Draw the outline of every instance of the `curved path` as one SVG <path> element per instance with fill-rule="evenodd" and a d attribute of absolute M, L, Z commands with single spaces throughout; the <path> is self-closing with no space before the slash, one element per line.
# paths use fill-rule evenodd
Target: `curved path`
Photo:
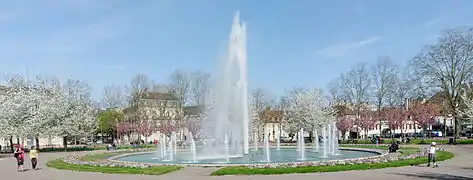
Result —
<path fill-rule="evenodd" d="M 39 166 L 41 170 L 35 171 L 17 172 L 14 159 L 10 154 L 4 157 L 0 156 L 0 179 L 24 179 L 47 180 L 69 180 L 102 179 L 125 180 L 133 179 L 136 180 L 203 180 L 212 179 L 235 180 L 245 179 L 262 180 L 285 180 L 289 179 L 294 180 L 319 179 L 334 180 L 377 180 L 381 179 L 386 180 L 429 179 L 448 180 L 446 179 L 463 180 L 473 180 L 473 145 L 467 145 L 463 146 L 445 146 L 445 148 L 456 155 L 453 159 L 438 163 L 440 168 L 428 168 L 424 165 L 412 167 L 404 167 L 374 170 L 364 171 L 352 171 L 329 173 L 295 174 L 263 176 L 226 176 L 214 177 L 208 175 L 216 169 L 212 168 L 187 167 L 182 170 L 160 176 L 132 175 L 127 175 L 107 174 L 87 172 L 76 172 L 72 171 L 51 169 L 44 166 L 45 161 L 57 158 L 64 157 L 69 153 L 44 153 L 40 154 Z M 26 169 L 30 168 L 29 161 L 26 161 Z"/>

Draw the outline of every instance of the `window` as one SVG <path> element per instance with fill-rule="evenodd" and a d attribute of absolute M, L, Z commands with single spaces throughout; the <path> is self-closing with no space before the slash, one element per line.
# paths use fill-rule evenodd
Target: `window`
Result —
<path fill-rule="evenodd" d="M 412 129 L 412 124 L 409 124 L 409 129 Z"/>

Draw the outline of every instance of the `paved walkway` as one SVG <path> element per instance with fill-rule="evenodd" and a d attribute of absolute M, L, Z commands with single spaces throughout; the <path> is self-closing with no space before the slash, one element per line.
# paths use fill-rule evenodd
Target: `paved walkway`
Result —
<path fill-rule="evenodd" d="M 445 147 L 456 155 L 453 159 L 439 163 L 440 168 L 429 168 L 420 166 L 412 167 L 405 167 L 384 169 L 365 171 L 352 171 L 331 173 L 295 174 L 267 176 L 227 176 L 213 177 L 208 175 L 216 169 L 212 168 L 207 168 L 189 167 L 179 171 L 160 176 L 130 175 L 121 175 L 83 172 L 79 172 L 51 169 L 44 166 L 46 160 L 64 157 L 68 153 L 44 153 L 40 154 L 39 166 L 43 169 L 36 171 L 17 172 L 14 160 L 12 156 L 0 157 L 0 175 L 1 179 L 24 179 L 47 180 L 70 180 L 101 179 L 126 180 L 132 179 L 137 180 L 166 180 L 170 179 L 177 180 L 205 180 L 209 179 L 238 180 L 242 179 L 257 180 L 285 180 L 289 179 L 296 180 L 316 179 L 337 180 L 396 180 L 421 179 L 456 180 L 473 180 L 473 145 L 463 146 Z M 28 160 L 25 165 L 29 168 L 30 165 Z"/>

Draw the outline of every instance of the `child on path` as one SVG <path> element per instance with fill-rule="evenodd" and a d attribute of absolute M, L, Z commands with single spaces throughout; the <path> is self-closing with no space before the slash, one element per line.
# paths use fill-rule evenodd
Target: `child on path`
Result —
<path fill-rule="evenodd" d="M 38 155 L 38 151 L 37 151 L 35 146 L 32 146 L 30 152 L 29 151 L 29 155 L 31 162 L 33 171 L 34 170 L 36 170 L 37 162 Z"/>
<path fill-rule="evenodd" d="M 435 154 L 437 149 L 436 147 L 436 143 L 434 142 L 432 142 L 430 147 L 429 148 L 428 159 L 428 163 L 427 167 L 430 167 L 430 163 L 432 160 L 434 167 L 438 167 L 437 163 L 436 165 Z"/>

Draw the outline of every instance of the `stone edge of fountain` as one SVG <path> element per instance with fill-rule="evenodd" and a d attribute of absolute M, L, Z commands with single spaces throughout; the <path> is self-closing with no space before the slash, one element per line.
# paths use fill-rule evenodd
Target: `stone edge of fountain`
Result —
<path fill-rule="evenodd" d="M 86 161 L 80 160 L 82 156 L 92 155 L 90 154 L 72 154 L 62 160 L 63 162 L 78 165 L 84 165 L 106 167 L 124 167 L 145 168 L 153 166 L 187 166 L 210 167 L 242 166 L 245 166 L 251 168 L 285 168 L 309 166 L 324 166 L 361 164 L 381 163 L 415 158 L 420 157 L 425 157 L 428 151 L 425 149 L 420 149 L 419 153 L 402 156 L 398 153 L 389 153 L 385 150 L 360 148 L 342 147 L 341 150 L 372 152 L 381 154 L 377 156 L 370 156 L 358 158 L 354 158 L 338 160 L 317 161 L 282 163 L 249 164 L 243 165 L 245 164 L 165 164 L 151 163 L 129 162 L 113 160 L 120 157 L 129 156 L 133 154 L 139 154 L 150 153 L 153 149 L 148 148 L 128 150 L 123 150 L 124 154 L 113 156 L 107 159 L 96 161 Z"/>
<path fill-rule="evenodd" d="M 153 152 L 139 152 L 127 153 L 114 156 L 107 159 L 108 161 L 116 163 L 126 163 L 124 164 L 130 163 L 143 164 L 149 166 L 157 166 L 161 165 L 180 166 L 203 167 L 222 167 L 237 166 L 256 167 L 277 165 L 280 166 L 292 166 L 305 165 L 309 164 L 314 166 L 321 165 L 329 165 L 346 164 L 355 163 L 361 161 L 366 162 L 370 160 L 377 159 L 381 159 L 385 157 L 390 155 L 387 150 L 374 149 L 358 148 L 342 147 L 344 148 L 339 148 L 340 150 L 355 151 L 367 152 L 379 154 L 374 156 L 369 156 L 357 158 L 352 158 L 336 160 L 309 161 L 299 162 L 270 163 L 264 163 L 242 164 L 228 164 L 222 163 L 216 164 L 218 163 L 206 164 L 188 164 L 178 163 L 174 164 L 154 163 L 144 163 L 138 162 L 120 161 L 116 159 L 124 157 L 142 154 L 149 154 Z"/>

